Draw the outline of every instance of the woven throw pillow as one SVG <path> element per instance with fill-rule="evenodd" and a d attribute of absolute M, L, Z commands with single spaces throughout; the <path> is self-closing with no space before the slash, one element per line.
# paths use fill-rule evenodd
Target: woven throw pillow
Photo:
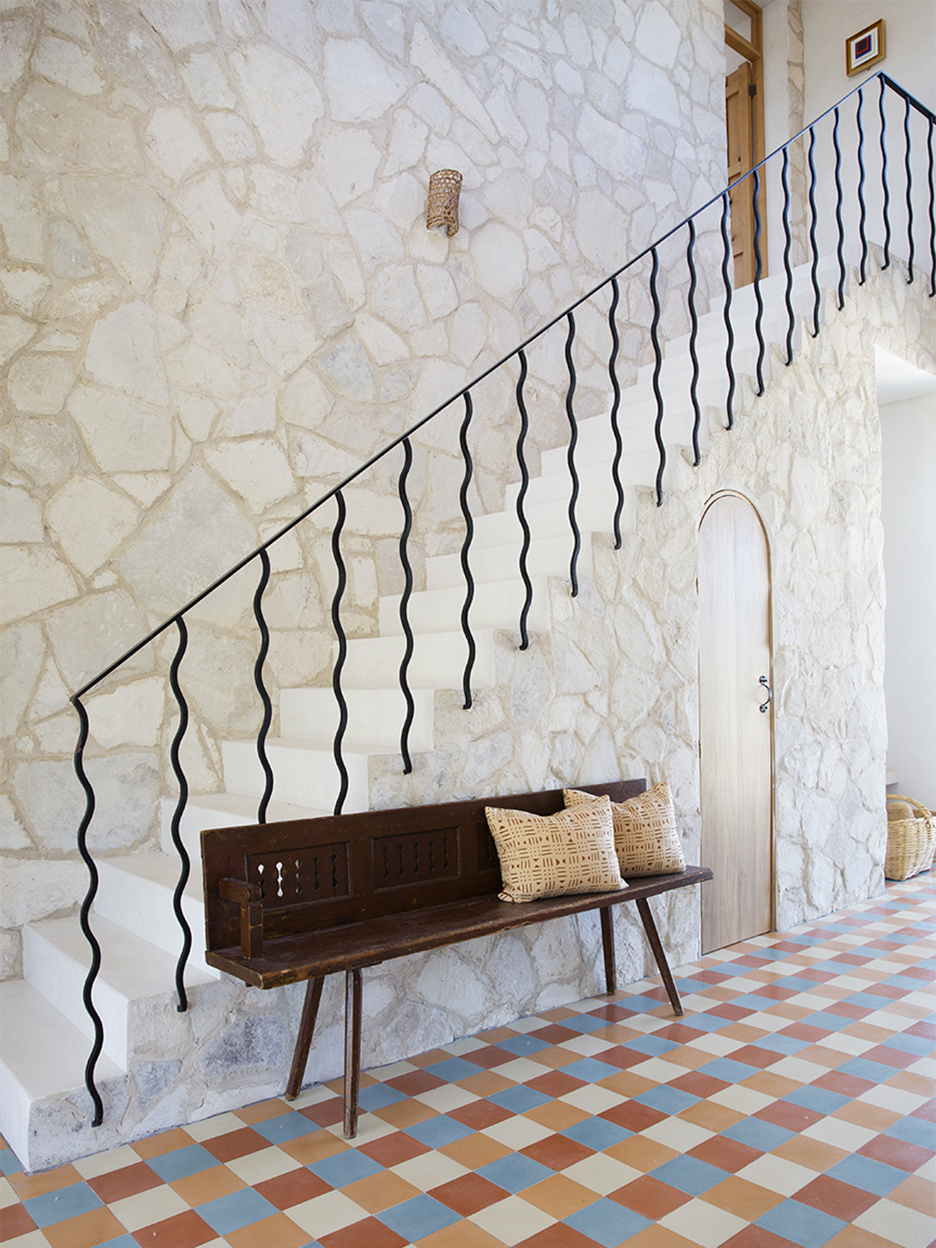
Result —
<path fill-rule="evenodd" d="M 630 878 L 680 872 L 685 869 L 685 859 L 676 828 L 675 812 L 667 781 L 662 781 L 649 790 L 622 803 L 611 803 L 615 846 L 622 876 Z M 577 809 L 600 799 L 579 790 L 564 790 L 564 798 L 567 808 Z"/>
<path fill-rule="evenodd" d="M 497 848 L 502 876 L 501 901 L 526 902 L 535 899 L 626 888 L 618 867 L 609 799 L 604 799 L 573 810 L 563 810 L 551 816 L 541 816 L 518 810 L 486 807 L 487 822 Z"/>

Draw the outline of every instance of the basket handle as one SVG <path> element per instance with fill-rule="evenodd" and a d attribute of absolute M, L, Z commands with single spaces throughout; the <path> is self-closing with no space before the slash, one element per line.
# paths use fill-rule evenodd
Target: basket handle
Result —
<path fill-rule="evenodd" d="M 919 816 L 930 822 L 933 817 L 933 813 L 921 803 L 908 796 L 897 794 L 886 794 L 887 801 L 898 800 L 906 802 L 917 809 Z"/>

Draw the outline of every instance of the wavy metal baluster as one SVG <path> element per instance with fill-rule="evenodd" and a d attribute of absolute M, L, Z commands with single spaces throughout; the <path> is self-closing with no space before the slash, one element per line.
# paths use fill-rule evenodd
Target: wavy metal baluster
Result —
<path fill-rule="evenodd" d="M 857 195 L 859 206 L 859 237 L 861 245 L 861 252 L 859 266 L 859 285 L 864 285 L 866 278 L 866 270 L 868 254 L 868 245 L 866 233 L 866 218 L 867 214 L 864 191 L 865 177 L 864 152 L 864 131 L 862 123 L 863 87 L 859 89 L 856 119 L 857 129 L 859 138 L 858 142 L 857 155 L 859 174 L 857 189 Z"/>
<path fill-rule="evenodd" d="M 753 244 L 755 261 L 754 279 L 753 283 L 756 306 L 755 325 L 755 334 L 758 345 L 758 352 L 756 366 L 757 396 L 762 396 L 765 390 L 763 368 L 766 348 L 762 328 L 764 305 L 760 287 L 762 271 L 762 258 L 760 246 L 761 226 L 761 217 L 759 203 L 760 179 L 759 171 L 756 167 L 753 172 L 753 192 L 754 232 Z"/>
<path fill-rule="evenodd" d="M 173 910 L 183 935 L 182 949 L 177 962 L 175 978 L 178 1001 L 177 1012 L 187 1011 L 187 995 L 184 983 L 184 974 L 192 944 L 192 934 L 182 908 L 182 898 L 190 873 L 190 859 L 181 836 L 181 822 L 188 799 L 188 784 L 180 759 L 180 749 L 189 721 L 188 707 L 180 686 L 178 675 L 182 659 L 187 649 L 188 635 L 184 619 L 181 615 L 176 621 L 179 638 L 177 648 L 170 667 L 169 681 L 179 712 L 179 723 L 170 748 L 171 765 L 179 786 L 179 794 L 170 825 L 171 838 L 180 860 L 180 872 L 173 895 Z"/>
<path fill-rule="evenodd" d="M 521 421 L 520 431 L 517 442 L 517 455 L 521 476 L 521 484 L 517 499 L 516 507 L 517 515 L 523 535 L 519 560 L 519 570 L 525 589 L 524 603 L 520 615 L 521 650 L 525 650 L 529 647 L 528 618 L 532 603 L 533 589 L 527 566 L 528 554 L 531 542 L 530 528 L 526 518 L 524 504 L 529 484 L 529 472 L 525 457 L 525 441 L 529 426 L 528 415 L 523 394 L 523 389 L 527 375 L 527 362 L 525 353 L 522 349 L 518 352 L 520 369 L 516 390 L 517 403 Z"/>
<path fill-rule="evenodd" d="M 929 214 L 930 226 L 931 284 L 930 297 L 936 297 L 936 180 L 934 180 L 934 120 L 930 116 L 928 126 L 928 137 L 927 141 L 928 151 Z"/>
<path fill-rule="evenodd" d="M 100 1126 L 103 1121 L 103 1102 L 94 1081 L 95 1068 L 103 1047 L 104 1033 L 103 1023 L 93 1004 L 92 989 L 101 965 L 101 949 L 89 923 L 88 916 L 97 891 L 99 878 L 96 866 L 87 848 L 87 833 L 95 808 L 95 794 L 84 770 L 83 755 L 89 732 L 89 722 L 86 710 L 77 696 L 72 701 L 80 721 L 79 737 L 74 754 L 74 768 L 86 798 L 86 806 L 77 834 L 77 848 L 89 872 L 89 886 L 80 910 L 80 924 L 82 932 L 91 949 L 91 962 L 83 987 L 83 1002 L 94 1029 L 94 1041 L 85 1067 L 85 1084 L 94 1106 L 93 1127 Z"/>
<path fill-rule="evenodd" d="M 914 254 L 912 190 L 911 153 L 910 115 L 910 100 L 905 98 L 905 116 L 904 120 L 905 152 L 906 203 L 908 223 L 907 228 L 908 252 L 908 284 L 914 281 Z"/>
<path fill-rule="evenodd" d="M 474 526 L 468 503 L 468 492 L 473 473 L 473 463 L 468 444 L 467 435 L 473 412 L 473 405 L 470 392 L 464 394 L 465 404 L 465 414 L 460 430 L 459 439 L 465 466 L 465 471 L 460 492 L 460 504 L 466 527 L 466 535 L 462 546 L 460 559 L 466 586 L 466 595 L 461 614 L 461 622 L 468 649 L 468 655 L 463 677 L 464 710 L 472 707 L 471 677 L 476 655 L 476 647 L 469 621 L 469 614 L 474 595 L 474 583 L 469 564 L 469 553 L 474 531 Z"/>
<path fill-rule="evenodd" d="M 254 670 L 254 681 L 263 706 L 263 717 L 257 740 L 258 759 L 265 777 L 264 791 L 258 809 L 257 822 L 262 825 L 267 821 L 267 813 L 274 786 L 274 775 L 266 751 L 266 740 L 272 720 L 272 704 L 263 680 L 263 667 L 268 653 L 270 635 L 262 612 L 262 598 L 270 576 L 270 561 L 268 553 L 265 549 L 260 552 L 261 574 L 253 601 L 254 616 L 260 633 L 261 642 Z"/>
<path fill-rule="evenodd" d="M 620 466 L 623 449 L 623 441 L 619 425 L 619 416 L 621 392 L 616 365 L 620 342 L 616 319 L 616 315 L 619 299 L 619 285 L 616 276 L 611 282 L 612 296 L 608 314 L 609 328 L 612 340 L 612 347 L 609 359 L 609 372 L 613 393 L 610 423 L 615 445 L 615 450 L 612 463 L 612 478 L 616 493 L 616 503 L 613 522 L 614 548 L 619 550 L 622 544 L 621 521 L 625 498 L 623 486 L 620 475 Z"/>
<path fill-rule="evenodd" d="M 891 232 L 889 212 L 890 197 L 887 172 L 886 127 L 886 121 L 884 109 L 885 83 L 882 76 L 879 80 L 880 90 L 879 99 L 880 134 L 879 140 L 882 164 L 881 172 L 883 199 L 883 208 L 882 213 L 885 231 L 884 244 L 884 262 L 881 269 L 888 269 L 890 262 L 890 248 Z"/>
<path fill-rule="evenodd" d="M 404 765 L 404 774 L 411 774 L 413 768 L 409 747 L 409 739 L 415 712 L 415 704 L 408 680 L 408 671 L 414 650 L 414 636 L 408 617 L 409 604 L 413 589 L 414 578 L 408 554 L 408 541 L 412 528 L 413 513 L 408 497 L 406 485 L 413 458 L 411 442 L 408 437 L 403 439 L 404 462 L 399 481 L 399 494 L 404 513 L 404 523 L 399 542 L 400 558 L 404 573 L 405 582 L 399 610 L 401 624 L 405 638 L 405 648 L 399 671 L 400 686 L 406 705 L 406 712 L 401 733 L 401 753 Z"/>
<path fill-rule="evenodd" d="M 687 264 L 690 276 L 690 281 L 687 298 L 690 321 L 690 329 L 688 351 L 692 364 L 692 373 L 689 391 L 693 414 L 692 442 L 694 467 L 698 467 L 702 461 L 699 440 L 701 420 L 701 412 L 697 392 L 700 370 L 697 352 L 698 318 L 695 305 L 695 297 L 697 286 L 697 277 L 694 259 L 694 250 L 696 234 L 693 218 L 688 221 L 689 233 L 689 241 L 687 247 Z"/>
<path fill-rule="evenodd" d="M 579 491 L 579 480 L 575 464 L 575 450 L 578 439 L 577 425 L 574 414 L 573 401 L 577 378 L 573 360 L 572 350 L 575 334 L 575 323 L 572 311 L 566 314 L 569 328 L 565 346 L 565 355 L 569 377 L 569 383 L 566 399 L 566 411 L 570 429 L 570 439 L 567 452 L 567 459 L 572 485 L 568 514 L 573 537 L 573 548 L 570 563 L 571 596 L 575 597 L 578 593 L 577 565 L 581 546 L 581 538 L 576 516 L 576 507 Z"/>
<path fill-rule="evenodd" d="M 793 277 L 790 259 L 792 238 L 789 220 L 790 198 L 788 175 L 789 161 L 788 150 L 784 146 L 781 173 L 781 180 L 784 198 L 782 218 L 784 234 L 783 264 L 786 278 L 784 299 L 787 315 L 786 354 L 785 365 L 790 366 L 793 358 L 793 338 L 795 327 L 795 316 L 792 300 Z"/>
<path fill-rule="evenodd" d="M 651 270 L 649 286 L 653 310 L 650 332 L 654 359 L 652 386 L 656 404 L 656 415 L 654 427 L 654 434 L 659 456 L 658 468 L 655 481 L 655 489 L 657 506 L 661 506 L 663 501 L 663 491 L 662 484 L 666 461 L 666 453 L 662 433 L 664 407 L 660 384 L 660 376 L 662 364 L 662 355 L 659 339 L 660 305 L 657 287 L 659 265 L 657 247 L 652 247 L 651 252 Z"/>
<path fill-rule="evenodd" d="M 811 336 L 815 339 L 819 333 L 819 316 L 821 297 L 817 274 L 818 268 L 818 250 L 816 238 L 817 212 L 815 198 L 816 173 L 814 159 L 815 135 L 815 127 L 811 126 L 809 131 L 808 164 L 810 178 L 808 192 L 808 199 L 810 210 L 809 238 L 811 255 L 810 276 L 814 295 Z"/>
<path fill-rule="evenodd" d="M 346 572 L 340 549 L 340 538 L 346 516 L 346 507 L 342 491 L 338 490 L 334 495 L 338 511 L 336 523 L 332 533 L 332 551 L 338 575 L 337 584 L 331 607 L 331 617 L 338 644 L 338 652 L 333 670 L 332 684 L 339 710 L 339 722 L 334 739 L 333 752 L 340 779 L 339 791 L 333 811 L 335 815 L 341 815 L 349 787 L 348 772 L 342 755 L 342 744 L 348 721 L 347 704 L 341 688 L 341 674 L 347 657 L 347 640 L 340 618 L 340 604 L 346 584 Z"/>
<path fill-rule="evenodd" d="M 834 119 L 832 139 L 835 156 L 834 177 L 836 192 L 836 203 L 835 214 L 837 229 L 837 247 L 836 252 L 839 269 L 839 278 L 837 290 L 837 308 L 841 311 L 844 307 L 844 289 L 846 278 L 846 268 L 844 260 L 844 231 L 842 211 L 843 203 L 843 190 L 841 180 L 841 151 L 839 141 L 840 110 L 837 105 L 834 110 Z"/>
<path fill-rule="evenodd" d="M 732 429 L 734 421 L 733 406 L 735 387 L 735 379 L 733 363 L 734 335 L 731 320 L 732 286 L 729 275 L 729 266 L 732 256 L 729 226 L 729 198 L 727 190 L 722 196 L 723 208 L 721 219 L 721 232 L 723 243 L 723 256 L 721 269 L 725 293 L 725 302 L 723 316 L 727 336 L 726 365 L 728 380 L 728 389 L 726 399 L 726 429 Z"/>

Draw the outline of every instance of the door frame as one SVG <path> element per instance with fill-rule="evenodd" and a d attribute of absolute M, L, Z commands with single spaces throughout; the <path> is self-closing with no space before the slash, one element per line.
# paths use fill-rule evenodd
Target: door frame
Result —
<path fill-rule="evenodd" d="M 770 797 L 769 864 L 770 931 L 776 931 L 778 903 L 777 891 L 776 782 L 776 733 L 775 726 L 776 698 L 774 664 L 774 650 L 775 630 L 773 580 L 773 544 L 770 530 L 758 503 L 741 489 L 728 487 L 715 491 L 705 502 L 700 512 L 697 528 L 697 537 L 707 513 L 718 500 L 725 497 L 735 497 L 748 504 L 756 516 L 764 537 L 767 565 L 767 624 L 769 657 L 767 677 L 772 694 L 769 709 L 769 765 Z M 702 691 L 701 668 L 702 652 L 700 635 L 699 654 L 699 743 L 700 847 L 703 843 L 704 827 L 701 807 L 702 789 L 702 768 L 703 764 L 701 726 L 701 695 Z M 696 588 L 698 601 L 700 565 L 697 558 Z M 700 941 L 701 937 L 701 909 L 705 899 L 700 895 Z"/>
<path fill-rule="evenodd" d="M 752 167 L 761 163 L 766 155 L 764 88 L 763 14 L 761 7 L 752 0 L 730 0 L 734 6 L 751 19 L 751 39 L 747 39 L 724 22 L 724 40 L 727 47 L 749 62 L 751 69 L 751 85 L 754 90 L 751 111 L 752 139 Z M 761 223 L 761 278 L 768 276 L 766 181 L 762 176 L 758 199 L 758 206 Z"/>

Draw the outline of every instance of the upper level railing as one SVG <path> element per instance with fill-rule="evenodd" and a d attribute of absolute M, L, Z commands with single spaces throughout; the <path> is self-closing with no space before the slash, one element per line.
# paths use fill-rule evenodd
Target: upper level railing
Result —
<path fill-rule="evenodd" d="M 691 437 L 695 465 L 700 463 L 699 327 L 699 227 L 704 218 L 719 240 L 725 338 L 725 424 L 732 429 L 737 382 L 732 273 L 731 206 L 736 197 L 750 194 L 753 214 L 755 374 L 757 395 L 764 392 L 763 275 L 763 187 L 771 180 L 769 202 L 779 206 L 787 324 L 786 363 L 792 362 L 795 321 L 793 302 L 791 159 L 803 155 L 806 181 L 805 245 L 813 294 L 808 330 L 816 337 L 820 328 L 819 255 L 833 249 L 838 264 L 837 304 L 843 306 L 846 278 L 846 247 L 856 254 L 859 284 L 868 277 L 872 223 L 880 227 L 885 269 L 896 246 L 902 250 L 910 283 L 921 267 L 928 271 L 929 295 L 936 296 L 936 229 L 933 113 L 882 73 L 862 84 L 759 164 L 627 262 L 338 483 L 82 687 L 71 698 L 81 724 L 73 764 L 87 801 L 76 839 L 91 880 L 79 916 L 93 956 L 84 986 L 84 1003 L 96 1034 L 86 1068 L 86 1085 L 94 1105 L 94 1126 L 103 1121 L 103 1104 L 93 1077 L 103 1045 L 103 1024 L 93 1002 L 93 987 L 101 965 L 101 951 L 88 919 L 98 886 L 98 872 L 86 843 L 97 800 L 83 763 L 90 722 L 83 698 L 156 639 L 175 630 L 175 648 L 168 679 L 179 717 L 169 755 L 179 791 L 171 822 L 171 836 L 181 862 L 173 903 L 183 942 L 175 974 L 179 1011 L 187 1008 L 184 972 L 193 941 L 180 901 L 191 869 L 180 831 L 189 788 L 180 753 L 189 722 L 189 709 L 179 676 L 188 644 L 187 616 L 250 563 L 259 568 L 252 610 L 260 640 L 253 676 L 263 715 L 255 746 L 264 781 L 256 821 L 265 823 L 275 780 L 266 745 L 273 714 L 264 672 L 271 637 L 262 606 L 271 574 L 270 548 L 333 499 L 338 512 L 330 536 L 336 582 L 329 611 L 337 645 L 331 679 L 339 717 L 332 747 L 339 787 L 333 811 L 341 814 L 349 787 L 343 749 L 349 714 L 342 684 L 348 644 L 341 614 L 348 576 L 342 551 L 347 488 L 400 447 L 403 462 L 396 485 L 403 519 L 398 548 L 404 584 L 399 610 L 404 647 L 398 680 L 406 709 L 399 735 L 404 771 L 410 773 L 414 701 L 408 676 L 415 644 L 409 614 L 414 578 L 410 549 L 413 515 L 409 484 L 415 435 L 458 402 L 464 407 L 458 437 L 463 469 L 458 501 L 465 530 L 459 558 L 465 586 L 460 625 L 468 648 L 462 681 L 465 708 L 471 707 L 476 647 L 470 619 L 475 590 L 471 559 L 474 525 L 468 496 L 475 468 L 468 440 L 474 412 L 473 393 L 482 381 L 510 364 L 518 369 L 515 392 L 519 426 L 515 452 L 521 482 L 515 510 L 522 535 L 517 569 L 525 590 L 518 623 L 521 650 L 529 646 L 528 624 L 534 589 L 528 566 L 531 532 L 527 514 L 529 417 L 526 400 L 529 349 L 553 328 L 564 324 L 565 412 L 569 431 L 567 458 L 570 486 L 567 520 L 572 541 L 569 575 L 572 596 L 577 594 L 581 550 L 575 368 L 576 312 L 599 295 L 610 294 L 606 315 L 610 344 L 607 369 L 611 397 L 609 423 L 616 449 L 609 470 L 616 502 L 608 523 L 619 549 L 625 493 L 620 468 L 625 445 L 620 427 L 619 316 L 622 277 L 649 259 L 646 291 L 652 311 L 648 328 L 655 410 L 656 502 L 662 504 L 667 455 L 662 388 L 660 261 L 662 245 L 686 238 L 681 256 L 688 282 L 685 311 L 689 326 Z M 817 146 L 821 142 L 832 169 L 831 183 L 817 179 Z M 843 147 L 842 126 L 849 118 L 855 127 L 849 152 Z M 914 180 L 915 157 L 922 147 L 925 171 Z"/>

